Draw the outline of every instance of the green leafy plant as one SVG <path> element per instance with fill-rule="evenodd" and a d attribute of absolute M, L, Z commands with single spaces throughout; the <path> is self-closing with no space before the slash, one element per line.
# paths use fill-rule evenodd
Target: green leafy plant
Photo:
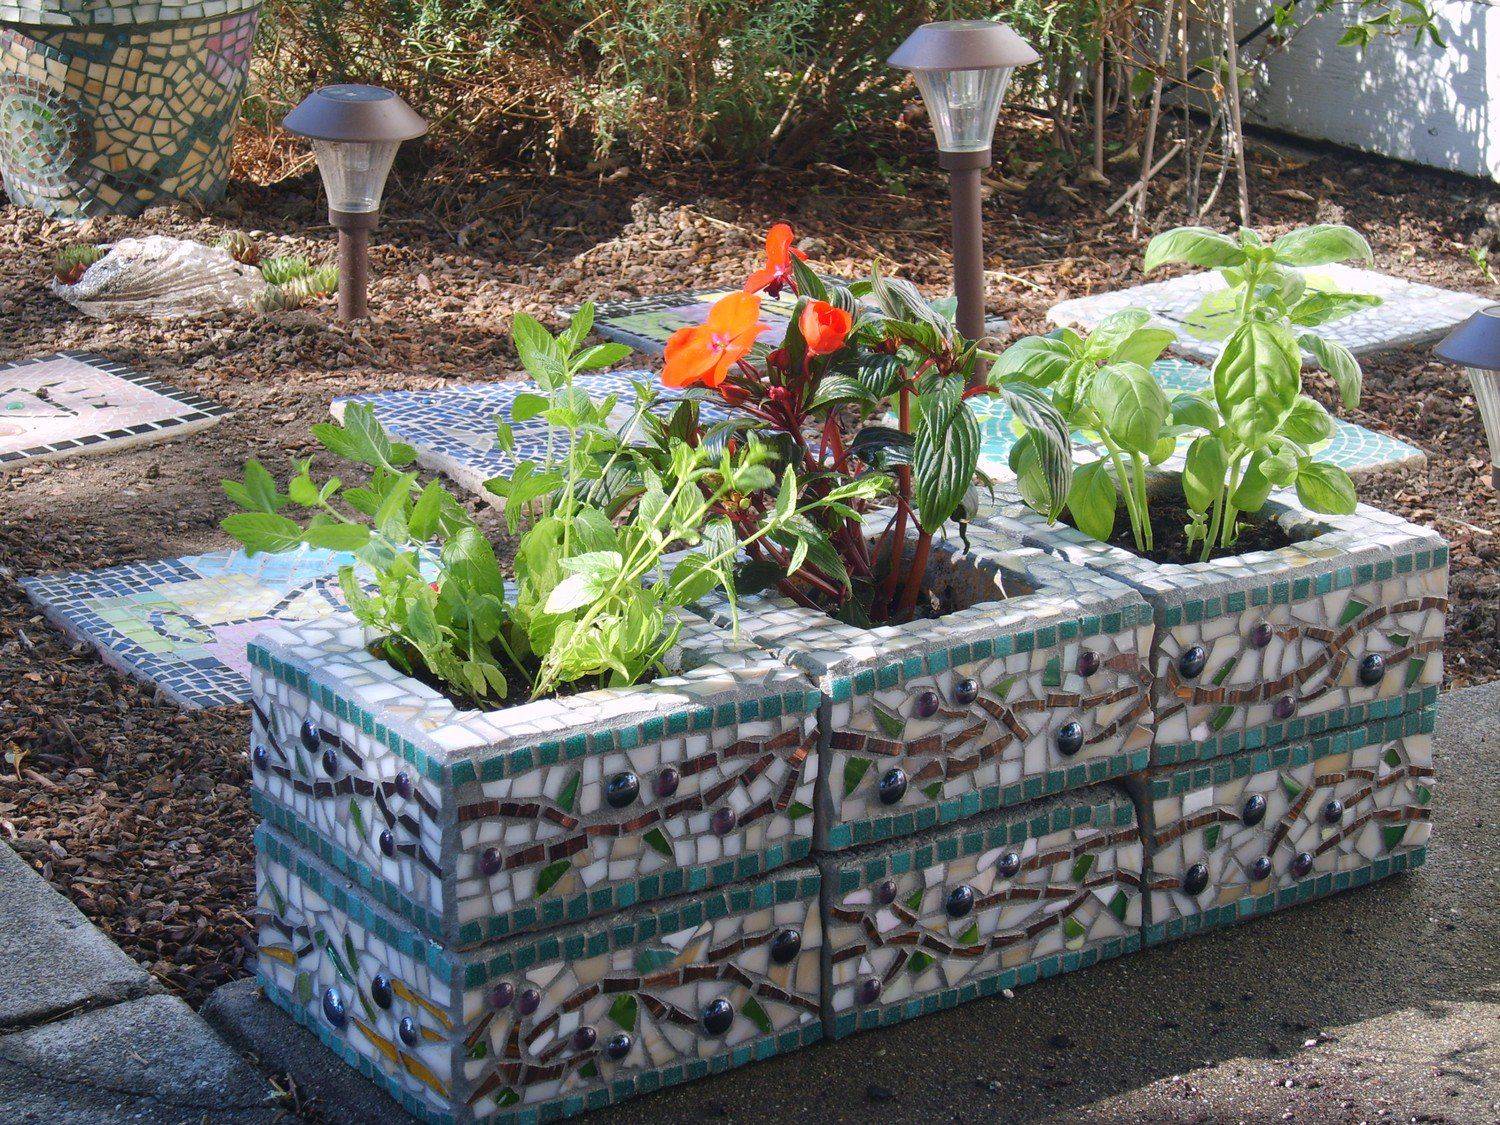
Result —
<path fill-rule="evenodd" d="M 462 701 L 481 706 L 550 695 L 568 686 L 630 685 L 661 669 L 680 632 L 679 610 L 720 586 L 732 596 L 733 563 L 740 549 L 731 523 L 714 515 L 734 494 L 777 487 L 765 445 L 752 441 L 736 449 L 671 444 L 669 464 L 662 471 L 631 448 L 616 429 L 614 398 L 596 402 L 573 382 L 576 373 L 621 359 L 618 344 L 580 348 L 593 317 L 587 306 L 558 338 L 527 318 L 518 318 L 517 347 L 542 392 L 518 395 L 513 420 L 544 419 L 551 439 L 541 462 L 520 461 L 510 475 L 489 483 L 517 532 L 513 581 L 507 582 L 493 547 L 465 509 L 436 480 L 420 488 L 411 446 L 390 440 L 367 404 L 348 404 L 342 421 L 312 427 L 323 448 L 365 470 L 366 483 L 347 488 L 337 476 L 315 481 L 308 461 L 299 462 L 283 493 L 259 461 L 248 462 L 242 480 L 223 482 L 229 497 L 245 511 L 228 516 L 221 526 L 252 553 L 310 546 L 354 552 L 372 577 L 365 584 L 351 565 L 340 569 L 340 587 L 353 614 L 377 633 L 376 651 L 406 673 L 440 683 Z M 796 477 L 786 473 L 777 488 L 777 508 L 761 534 L 775 534 L 819 505 L 839 502 L 858 488 L 800 505 Z M 628 469 L 643 483 L 627 521 L 617 527 L 601 502 L 609 493 L 597 487 L 618 469 Z M 500 426 L 501 444 L 513 449 L 510 423 Z M 306 513 L 301 522 L 285 513 L 293 507 Z"/>
<path fill-rule="evenodd" d="M 101 246 L 85 244 L 75 244 L 59 249 L 54 258 L 54 276 L 60 284 L 76 284 L 90 266 L 105 256 L 106 250 Z"/>
<path fill-rule="evenodd" d="M 1230 313 L 1225 323 L 1195 329 L 1211 337 L 1222 334 L 1223 346 L 1213 366 L 1210 392 L 1178 396 L 1171 406 L 1174 424 L 1206 431 L 1189 445 L 1183 477 L 1184 497 L 1193 516 L 1188 539 L 1202 543 L 1201 558 L 1236 542 L 1240 515 L 1258 513 L 1274 487 L 1295 486 L 1300 501 L 1314 512 L 1351 513 L 1357 505 L 1353 483 L 1343 469 L 1312 456 L 1332 435 L 1333 423 L 1326 410 L 1300 389 L 1303 348 L 1333 377 L 1345 408 L 1358 406 L 1362 385 L 1361 365 L 1346 347 L 1307 330 L 1379 304 L 1380 298 L 1311 284 L 1305 269 L 1352 259 L 1371 261 L 1371 251 L 1363 236 L 1343 225 L 1321 224 L 1292 231 L 1270 242 L 1246 228 L 1235 238 L 1201 228 L 1179 228 L 1154 237 L 1146 250 L 1145 269 L 1178 262 L 1217 268 L 1226 281 Z M 1209 318 L 1190 317 L 1190 331 Z"/>
<path fill-rule="evenodd" d="M 280 286 L 297 279 L 309 276 L 313 273 L 313 268 L 305 257 L 300 255 L 290 255 L 270 258 L 260 261 L 259 268 L 264 279 L 273 286 Z"/>
<path fill-rule="evenodd" d="M 991 379 L 1017 379 L 1047 391 L 1070 430 L 1099 443 L 1106 456 L 1075 469 L 1065 503 L 1077 528 L 1096 538 L 1107 541 L 1113 533 L 1117 511 L 1123 501 L 1137 550 L 1149 551 L 1153 546 L 1146 471 L 1172 455 L 1180 428 L 1172 421 L 1168 399 L 1149 369 L 1177 336 L 1170 330 L 1149 326 L 1150 314 L 1133 308 L 1110 315 L 1085 336 L 1067 327 L 1045 336 L 1022 337 L 1001 355 L 991 370 Z M 1025 502 L 1052 520 L 1060 514 L 1061 506 L 1047 488 L 1033 435 L 1027 432 L 1012 447 L 1009 460 Z"/>

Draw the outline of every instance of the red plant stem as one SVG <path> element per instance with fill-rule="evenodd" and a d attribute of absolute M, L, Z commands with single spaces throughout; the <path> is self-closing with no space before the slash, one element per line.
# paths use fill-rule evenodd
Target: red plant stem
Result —
<path fill-rule="evenodd" d="M 896 613 L 897 620 L 907 620 L 913 612 L 927 567 L 932 537 L 930 533 L 923 531 L 919 533 L 911 566 L 899 608 Z"/>

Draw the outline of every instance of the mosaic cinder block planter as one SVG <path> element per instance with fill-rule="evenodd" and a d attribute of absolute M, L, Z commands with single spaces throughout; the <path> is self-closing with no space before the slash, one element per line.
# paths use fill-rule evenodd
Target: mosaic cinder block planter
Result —
<path fill-rule="evenodd" d="M 1430 707 L 1314 739 L 1188 766 L 1160 768 L 1129 782 L 1139 799 L 1147 848 L 1148 891 L 1146 941 L 1152 944 L 1228 924 L 1417 867 L 1425 860 L 1433 785 L 1432 753 L 1435 707 Z"/>
<path fill-rule="evenodd" d="M 1120 584 L 1028 549 L 987 549 L 984 534 L 973 533 L 967 555 L 944 545 L 935 546 L 929 571 L 934 589 L 964 608 L 935 619 L 867 630 L 848 626 L 772 592 L 740 599 L 739 634 L 817 679 L 821 694 L 816 840 L 820 849 L 835 850 L 913 833 L 990 810 L 1139 770 L 1147 764 L 1151 725 L 1145 659 L 1152 635 L 1151 612 L 1139 595 Z M 704 605 L 703 612 L 727 631 L 731 618 L 722 602 Z"/>
<path fill-rule="evenodd" d="M 1142 849 L 1133 802 L 1115 786 L 1099 786 L 1009 809 L 916 838 L 840 853 L 825 859 L 825 1027 L 833 1037 L 921 1015 L 1134 950 L 1140 946 Z"/>
<path fill-rule="evenodd" d="M 411 1113 L 432 1122 L 551 1120 L 793 1049 L 821 1038 L 819 875 L 810 864 L 789 867 L 775 875 L 542 934 L 518 937 L 460 953 L 449 952 L 367 900 L 362 891 L 264 824 L 257 832 L 258 974 L 269 997 L 350 1064 L 391 1092 Z"/>
<path fill-rule="evenodd" d="M 816 694 L 807 678 L 744 646 L 736 652 L 717 631 L 694 619 L 683 631 L 681 674 L 626 690 L 602 690 L 489 712 L 465 711 L 367 651 L 374 636 L 344 614 L 263 634 L 250 646 L 252 709 L 251 759 L 256 808 L 260 815 L 365 889 L 370 897 L 450 946 L 463 946 L 753 877 L 808 856 L 813 836 Z"/>
<path fill-rule="evenodd" d="M 212 201 L 222 194 L 228 175 L 231 143 L 252 52 L 260 0 L 214 0 L 205 4 L 171 0 L 0 0 L 0 170 L 10 201 L 58 216 L 79 218 L 98 213 L 134 214 L 153 204 L 175 200 Z"/>
<path fill-rule="evenodd" d="M 1051 526 L 1017 501 L 1005 501 L 987 526 L 1069 562 L 1104 573 L 1138 590 L 1154 608 L 1156 626 L 1150 657 L 1156 730 L 1152 764 L 1171 764 L 1315 737 L 1329 731 L 1431 706 L 1442 681 L 1442 651 L 1447 604 L 1448 548 L 1437 534 L 1362 504 L 1349 516 L 1314 515 L 1300 506 L 1291 492 L 1276 493 L 1264 510 L 1301 540 L 1278 550 L 1253 552 L 1204 564 L 1161 565 L 1091 539 L 1062 524 Z"/>

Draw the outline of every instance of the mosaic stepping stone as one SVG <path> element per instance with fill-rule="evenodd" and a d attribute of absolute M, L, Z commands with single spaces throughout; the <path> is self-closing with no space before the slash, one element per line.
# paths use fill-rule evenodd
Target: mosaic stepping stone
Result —
<path fill-rule="evenodd" d="M 158 687 L 169 698 L 190 709 L 240 704 L 249 699 L 247 643 L 272 625 L 317 619 L 344 607 L 335 574 L 340 566 L 354 562 L 351 554 L 304 548 L 284 554 L 260 554 L 252 558 L 237 550 L 149 562 L 135 562 L 94 571 L 30 577 L 20 583 L 30 599 L 62 630 L 94 646 L 108 664 Z"/>
<path fill-rule="evenodd" d="M 1078 968 L 1139 948 L 1142 907 L 1142 845 L 1132 802 L 1118 789 L 1101 786 L 1007 810 L 913 839 L 837 854 L 824 872 L 828 895 L 825 939 L 829 952 L 824 1023 L 831 1037 L 883 1026 Z"/>
<path fill-rule="evenodd" d="M 1319 738 L 1195 766 L 1155 770 L 1129 782 L 1144 810 L 1148 881 L 1146 943 L 1165 941 L 1235 922 L 1421 866 L 1431 829 L 1432 757 L 1435 706 Z"/>
<path fill-rule="evenodd" d="M 960 607 L 942 617 L 868 629 L 846 625 L 817 610 L 802 608 L 775 591 L 744 597 L 738 603 L 739 635 L 815 678 L 822 695 L 816 840 L 820 850 L 834 850 L 904 836 L 991 810 L 1136 771 L 1147 765 L 1152 726 L 1146 653 L 1152 633 L 1150 608 L 1131 590 L 1076 567 L 1059 566 L 1039 552 L 1002 545 L 975 526 L 966 556 L 947 544 L 936 545 L 928 568 L 932 591 Z M 699 608 L 727 634 L 731 616 L 721 598 L 709 598 Z"/>
<path fill-rule="evenodd" d="M 1327 287 L 1383 297 L 1383 304 L 1311 330 L 1343 345 L 1358 356 L 1437 340 L 1471 314 L 1494 303 L 1491 299 L 1396 278 L 1379 272 L 1337 264 L 1309 268 L 1305 273 L 1311 288 Z M 1090 329 L 1105 317 L 1129 307 L 1150 311 L 1156 323 L 1179 333 L 1176 351 L 1212 362 L 1222 346 L 1214 339 L 1197 339 L 1186 331 L 1189 324 L 1221 338 L 1234 314 L 1229 301 L 1214 296 L 1225 291 L 1225 282 L 1215 270 L 1060 302 L 1047 313 L 1053 324 Z"/>
<path fill-rule="evenodd" d="M 447 388 L 435 391 L 393 391 L 354 396 L 333 400 L 330 411 L 341 420 L 347 403 L 370 403 L 383 427 L 396 438 L 415 447 L 421 466 L 449 477 L 466 490 L 484 495 L 483 482 L 513 469 L 517 460 L 540 459 L 546 451 L 547 425 L 541 418 L 513 425 L 514 453 L 507 453 L 497 445 L 496 422 L 509 420 L 511 407 L 518 394 L 539 390 L 528 379 L 511 382 Z M 635 400 L 633 384 L 640 381 L 655 386 L 662 396 L 660 409 L 680 399 L 668 389 L 662 388 L 655 373 L 637 370 L 600 373 L 578 377 L 576 384 L 597 400 L 613 394 L 621 400 L 613 416 L 621 427 L 628 422 Z M 700 415 L 706 422 L 724 418 L 727 411 L 709 404 L 700 405 Z"/>
<path fill-rule="evenodd" d="M 1355 477 L 1425 467 L 1426 455 L 1418 448 L 1396 438 L 1335 418 L 1333 435 L 1328 443 L 1314 458 L 1340 466 Z M 1010 451 L 1019 436 L 1012 411 L 995 397 L 983 396 L 971 400 L 981 428 L 981 469 L 998 482 L 1014 480 L 1008 461 Z M 1210 386 L 1211 374 L 1207 368 L 1185 360 L 1168 358 L 1158 361 L 1152 370 L 1170 397 L 1181 392 L 1202 390 Z M 1075 460 L 1081 464 L 1104 457 L 1103 447 L 1075 432 Z M 1181 470 L 1192 435 L 1181 436 L 1177 452 L 1161 466 L 1164 471 Z"/>
<path fill-rule="evenodd" d="M 0 469 L 31 461 L 110 451 L 185 435 L 215 424 L 227 411 L 225 407 L 89 353 L 61 353 L 54 355 L 0 366 Z"/>
<path fill-rule="evenodd" d="M 725 288 L 694 291 L 601 303 L 597 305 L 594 330 L 603 337 L 627 344 L 647 355 L 662 355 L 668 338 L 679 328 L 702 324 L 714 302 L 738 290 Z M 761 320 L 772 328 L 761 337 L 761 343 L 774 347 L 781 342 L 795 307 L 795 297 L 788 296 L 775 298 L 762 296 Z M 1008 321 L 997 319 L 988 324 L 989 330 L 1003 337 L 1010 333 Z"/>
<path fill-rule="evenodd" d="M 1051 526 L 1012 496 L 984 524 L 1015 541 L 1043 549 L 1059 560 L 1096 570 L 1139 591 L 1153 609 L 1156 623 L 1149 660 L 1154 728 L 1151 765 L 1172 765 L 1313 738 L 1328 732 L 1422 709 L 1434 701 L 1441 681 L 1448 592 L 1448 547 L 1438 534 L 1363 504 L 1348 516 L 1311 513 L 1286 489 L 1268 500 L 1263 518 L 1276 520 L 1293 541 L 1286 546 L 1188 564 L 1161 564 L 1087 537 L 1061 522 Z"/>
<path fill-rule="evenodd" d="M 819 874 L 811 865 L 534 936 L 496 942 L 462 954 L 449 951 L 363 899 L 359 889 L 264 825 L 257 832 L 258 974 L 268 996 L 348 1063 L 384 1087 L 417 1117 L 436 1122 L 552 1120 L 804 1046 L 821 1038 Z"/>

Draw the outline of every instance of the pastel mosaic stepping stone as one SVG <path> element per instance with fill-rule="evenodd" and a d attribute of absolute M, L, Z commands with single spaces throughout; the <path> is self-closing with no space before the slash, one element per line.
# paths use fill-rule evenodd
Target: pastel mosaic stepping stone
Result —
<path fill-rule="evenodd" d="M 128 563 L 100 570 L 29 577 L 20 582 L 29 597 L 60 629 L 94 646 L 106 663 L 157 686 L 165 696 L 190 709 L 239 704 L 249 699 L 247 643 L 274 625 L 313 620 L 345 607 L 335 578 L 338 568 L 355 560 L 350 554 L 306 548 L 282 554 L 260 554 L 252 558 L 237 550 L 156 561 Z"/>
<path fill-rule="evenodd" d="M 1377 475 L 1386 472 L 1425 467 L 1427 457 L 1419 448 L 1397 439 L 1336 418 L 1330 442 L 1314 458 L 1340 466 L 1355 477 Z M 1007 461 L 1018 435 L 1013 414 L 999 399 L 987 395 L 971 400 L 981 428 L 981 468 L 997 482 L 1015 479 Z M 1170 397 L 1176 393 L 1202 390 L 1210 386 L 1211 374 L 1204 366 L 1184 360 L 1170 358 L 1157 361 L 1152 370 Z M 1075 432 L 1075 460 L 1081 465 L 1104 457 L 1103 447 Z M 1180 437 L 1177 452 L 1160 467 L 1165 470 L 1181 470 L 1192 435 Z"/>
<path fill-rule="evenodd" d="M 1051 526 L 1012 496 L 984 524 L 1014 541 L 1043 549 L 1059 560 L 1101 572 L 1139 591 L 1153 609 L 1156 624 L 1149 659 L 1155 725 L 1151 764 L 1172 765 L 1312 738 L 1331 731 L 1422 709 L 1434 701 L 1441 681 L 1448 586 L 1448 547 L 1438 534 L 1363 504 L 1348 516 L 1314 514 L 1303 508 L 1289 489 L 1272 493 L 1263 515 L 1278 522 L 1293 541 L 1286 546 L 1191 564 L 1158 564 L 1123 549 L 1088 538 L 1062 522 Z"/>
<path fill-rule="evenodd" d="M 825 988 L 825 1024 L 832 1037 L 925 1014 L 1132 951 L 1140 947 L 1142 847 L 1133 805 L 1121 790 L 1101 786 L 1021 806 L 913 839 L 841 853 L 826 861 L 828 978 Z"/>
<path fill-rule="evenodd" d="M 452 953 L 365 900 L 356 887 L 264 825 L 257 832 L 258 974 L 268 996 L 353 1067 L 383 1086 L 417 1117 L 435 1122 L 552 1120 L 801 1047 L 821 1038 L 819 874 L 810 864 L 789 868 L 769 877 L 626 911 L 542 935 L 499 941 L 465 953 Z"/>
<path fill-rule="evenodd" d="M 714 302 L 738 290 L 725 288 L 701 290 L 601 303 L 596 306 L 595 332 L 606 338 L 627 344 L 647 355 L 660 355 L 672 334 L 680 328 L 702 324 Z M 761 337 L 761 342 L 773 347 L 781 342 L 795 307 L 795 297 L 789 294 L 776 298 L 762 296 L 761 320 L 772 328 Z M 1005 335 L 1009 333 L 1008 322 L 997 318 L 989 326 L 990 331 Z"/>
<path fill-rule="evenodd" d="M 0 366 L 0 469 L 31 461 L 111 451 L 186 435 L 215 424 L 227 411 L 225 407 L 89 353 L 61 353 L 54 355 Z"/>
<path fill-rule="evenodd" d="M 1076 567 L 1059 566 L 1040 552 L 995 544 L 976 526 L 963 556 L 950 544 L 935 545 L 929 565 L 930 588 L 955 612 L 898 626 L 861 629 L 796 604 L 775 591 L 744 597 L 738 602 L 739 635 L 813 677 L 821 692 L 816 840 L 825 852 L 890 839 L 1141 769 L 1147 764 L 1152 725 L 1146 659 L 1152 632 L 1150 610 L 1135 592 Z M 731 616 L 722 600 L 706 599 L 699 608 L 727 634 Z"/>
<path fill-rule="evenodd" d="M 466 946 L 756 876 L 806 857 L 811 849 L 816 769 L 815 722 L 818 696 L 807 679 L 761 652 L 722 643 L 719 632 L 692 618 L 679 637 L 685 670 L 630 689 L 598 690 L 486 711 L 464 710 L 367 650 L 375 635 L 346 614 L 264 635 L 253 645 L 251 761 L 257 811 L 390 909 L 449 947 Z"/>
<path fill-rule="evenodd" d="M 518 394 L 539 389 L 527 379 L 510 382 L 446 388 L 441 390 L 380 392 L 337 399 L 331 405 L 332 414 L 341 420 L 347 403 L 370 403 L 379 421 L 394 437 L 415 447 L 421 466 L 449 477 L 466 490 L 484 495 L 483 482 L 514 468 L 517 460 L 539 459 L 545 454 L 547 425 L 542 419 L 512 424 L 515 449 L 510 454 L 497 446 L 496 422 L 510 420 L 510 409 Z M 679 400 L 669 389 L 661 388 L 657 374 L 638 370 L 600 373 L 578 377 L 577 385 L 598 400 L 612 394 L 621 399 L 613 416 L 620 426 L 627 424 L 635 402 L 633 383 L 642 382 L 655 386 L 662 396 L 662 407 Z M 725 411 L 708 403 L 700 406 L 700 416 L 708 422 L 726 417 Z"/>
<path fill-rule="evenodd" d="M 1148 880 L 1146 943 L 1173 939 L 1228 924 L 1421 866 L 1431 829 L 1432 757 L 1435 706 L 1315 739 L 1187 767 L 1159 769 L 1130 781 L 1144 811 Z"/>
<path fill-rule="evenodd" d="M 1458 323 L 1494 301 L 1477 295 L 1448 290 L 1342 264 L 1314 267 L 1305 271 L 1310 288 L 1333 287 L 1344 291 L 1381 296 L 1384 303 L 1312 330 L 1343 345 L 1359 356 L 1439 339 Z M 1176 351 L 1212 362 L 1222 346 L 1213 339 L 1197 339 L 1185 330 L 1191 324 L 1221 338 L 1234 314 L 1229 302 L 1214 297 L 1225 290 L 1225 282 L 1215 270 L 1060 302 L 1049 310 L 1048 317 L 1054 324 L 1090 329 L 1107 316 L 1127 308 L 1141 308 L 1151 312 L 1156 323 L 1179 333 Z"/>

